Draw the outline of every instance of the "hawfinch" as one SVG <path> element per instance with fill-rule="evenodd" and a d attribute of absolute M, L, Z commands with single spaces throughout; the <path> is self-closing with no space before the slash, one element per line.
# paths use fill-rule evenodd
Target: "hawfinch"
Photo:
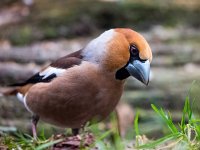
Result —
<path fill-rule="evenodd" d="M 51 124 L 62 127 L 72 128 L 73 134 L 78 134 L 80 128 L 90 121 L 94 119 L 99 121 L 107 117 L 114 109 L 120 99 L 123 91 L 125 80 L 130 76 L 132 76 L 146 85 L 148 86 L 150 70 L 150 63 L 152 59 L 152 53 L 149 45 L 142 35 L 130 29 L 124 28 L 117 28 L 106 31 L 90 42 L 82 49 L 56 60 L 47 67 L 36 74 L 23 83 L 15 84 L 11 90 L 4 93 L 6 95 L 16 94 L 19 100 L 22 101 L 26 108 L 32 115 L 32 127 L 33 135 L 36 139 L 36 126 L 39 118 Z"/>

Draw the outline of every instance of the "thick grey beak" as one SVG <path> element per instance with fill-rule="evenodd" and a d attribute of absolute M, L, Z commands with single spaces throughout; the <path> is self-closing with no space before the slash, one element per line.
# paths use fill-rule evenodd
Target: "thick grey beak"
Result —
<path fill-rule="evenodd" d="M 150 64 L 149 60 L 145 61 L 137 60 L 130 60 L 127 66 L 126 65 L 126 69 L 129 73 L 131 75 L 146 85 L 148 85 L 149 81 L 150 69 Z"/>

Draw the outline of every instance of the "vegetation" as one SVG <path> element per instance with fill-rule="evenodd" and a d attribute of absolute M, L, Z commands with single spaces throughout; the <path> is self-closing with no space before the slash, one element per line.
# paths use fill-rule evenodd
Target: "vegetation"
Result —
<path fill-rule="evenodd" d="M 188 149 L 195 150 L 200 149 L 200 119 L 196 118 L 192 110 L 192 106 L 188 96 L 187 95 L 185 102 L 184 108 L 183 108 L 181 120 L 178 124 L 173 121 L 171 113 L 155 106 L 156 105 L 151 105 L 153 109 L 157 116 L 159 116 L 164 125 L 164 129 L 166 126 L 168 130 L 164 136 L 155 140 L 150 140 L 145 136 L 140 134 L 140 126 L 138 123 L 139 117 L 139 113 L 137 113 L 135 119 L 133 132 L 132 132 L 134 139 L 122 139 L 119 135 L 118 131 L 116 127 L 116 118 L 114 114 L 111 115 L 112 124 L 114 125 L 112 129 L 108 131 L 102 131 L 98 124 L 93 125 L 89 127 L 89 131 L 93 133 L 95 137 L 95 141 L 88 147 L 83 147 L 83 149 L 90 149 L 95 147 L 101 149 L 113 149 L 122 150 L 128 147 L 134 149 L 168 149 L 172 148 L 177 149 Z M 30 135 L 22 133 L 14 133 L 14 135 L 9 135 L 6 133 L 1 133 L 0 147 L 4 148 L 13 149 L 35 149 L 37 150 L 46 149 L 57 143 L 64 141 L 64 137 L 58 138 L 57 139 L 53 136 L 49 138 L 46 138 L 43 130 L 37 140 L 34 140 Z M 86 132 L 82 134 L 87 134 Z"/>
<path fill-rule="evenodd" d="M 142 30 L 150 43 L 154 52 L 154 58 L 152 64 L 153 77 L 152 82 L 148 88 L 142 87 L 133 80 L 129 80 L 126 89 L 123 99 L 132 106 L 138 108 L 135 118 L 134 124 L 128 131 L 127 135 L 123 138 L 120 137 L 117 128 L 116 117 L 113 113 L 110 118 L 112 126 L 102 123 L 96 124 L 88 127 L 86 133 L 80 135 L 80 147 L 85 150 L 97 147 L 100 149 L 116 150 L 127 149 L 200 149 L 200 122 L 199 87 L 200 83 L 193 85 L 189 95 L 184 99 L 186 91 L 192 80 L 199 79 L 199 44 L 200 36 L 198 35 L 200 22 L 199 16 L 200 10 L 198 5 L 189 6 L 190 2 L 196 0 L 187 1 L 185 6 L 170 4 L 169 0 L 164 2 L 159 0 L 147 1 L 149 0 L 136 0 L 133 2 L 130 0 L 123 0 L 116 2 L 108 2 L 88 0 L 66 1 L 42 0 L 34 0 L 33 5 L 25 6 L 22 0 L 2 0 L 0 3 L 0 20 L 5 21 L 4 16 L 12 16 L 13 10 L 15 18 L 20 18 L 15 22 L 10 18 L 11 21 L 0 25 L 0 47 L 5 49 L 5 58 L 1 60 L 2 66 L 11 61 L 14 63 L 18 62 L 19 71 L 15 71 L 16 67 L 7 67 L 9 75 L 5 74 L 6 71 L 1 71 L 1 85 L 7 84 L 19 80 L 19 76 L 24 75 L 27 69 L 23 63 L 30 63 L 30 70 L 34 70 L 35 62 L 38 65 L 48 61 L 41 56 L 47 55 L 54 55 L 44 47 L 53 47 L 58 54 L 60 49 L 68 49 L 68 47 L 63 48 L 57 41 L 63 40 L 59 38 L 71 38 L 85 36 L 92 36 L 103 30 L 116 27 L 130 27 L 137 30 Z M 0 98 L 0 143 L 0 149 L 38 149 L 36 150 L 46 149 L 61 143 L 66 143 L 66 137 L 71 135 L 70 132 L 53 128 L 46 124 L 40 123 L 38 132 L 40 134 L 37 140 L 34 140 L 27 130 L 29 126 L 28 121 L 29 115 L 20 103 L 13 97 L 9 98 Z M 94 135 L 94 141 L 88 145 L 84 145 L 84 137 L 88 132 Z M 29 51 L 28 55 L 32 57 L 41 57 L 38 64 L 35 58 L 24 62 L 22 56 L 22 52 Z M 29 43 L 37 44 L 37 40 L 45 44 L 35 45 L 36 49 L 41 49 L 41 53 L 36 53 L 34 56 L 31 55 L 35 50 Z M 69 47 L 76 47 L 77 43 L 81 43 L 81 39 L 75 39 L 74 46 Z M 1 126 L 10 124 L 18 128 L 8 127 L 1 127 Z M 26 45 L 24 51 L 17 45 Z M 50 41 L 56 41 L 52 46 Z M 15 9 L 21 10 L 16 14 Z M 11 13 L 8 15 L 3 15 L 7 12 Z M 64 133 L 64 135 L 59 135 L 56 133 Z M 19 56 L 19 61 L 14 57 Z M 41 40 L 49 40 L 47 43 Z M 57 49 L 53 46 L 58 44 Z M 6 50 L 10 47 L 12 51 Z M 14 73 L 9 71 L 14 69 Z M 172 0 L 176 2 L 180 0 Z M 12 56 L 13 52 L 16 56 Z"/>
<path fill-rule="evenodd" d="M 10 40 L 13 44 L 20 45 L 28 44 L 34 41 L 42 40 L 47 39 L 53 39 L 63 37 L 67 38 L 84 36 L 93 34 L 99 30 L 103 30 L 112 28 L 117 27 L 128 27 L 136 29 L 148 30 L 150 28 L 155 25 L 174 26 L 180 24 L 193 27 L 199 27 L 200 23 L 198 16 L 200 12 L 199 6 L 193 9 L 184 9 L 186 8 L 174 5 L 167 5 L 167 4 L 163 6 L 159 3 L 147 3 L 135 2 L 127 1 L 119 3 L 115 2 L 106 2 L 98 1 L 94 2 L 89 0 L 85 1 L 62 1 L 44 0 L 42 1 L 36 0 L 33 6 L 29 8 L 28 13 L 19 21 L 13 24 L 7 25 L 0 28 L 0 38 L 5 38 Z M 109 7 L 112 6 L 112 9 Z"/>

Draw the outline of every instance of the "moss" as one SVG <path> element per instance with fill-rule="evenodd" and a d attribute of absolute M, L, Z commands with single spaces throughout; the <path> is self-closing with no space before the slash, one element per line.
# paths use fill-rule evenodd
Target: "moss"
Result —
<path fill-rule="evenodd" d="M 21 45 L 28 44 L 32 41 L 32 34 L 33 30 L 32 32 L 32 27 L 28 26 L 24 26 L 20 28 L 14 33 L 10 35 L 8 36 L 10 36 L 10 40 L 11 40 L 13 44 Z"/>
<path fill-rule="evenodd" d="M 43 28 L 44 35 L 46 38 L 47 39 L 56 38 L 58 35 L 56 28 L 50 27 L 45 27 L 47 28 Z"/>
<path fill-rule="evenodd" d="M 135 3 L 129 2 L 123 3 L 107 2 L 103 2 L 97 1 L 95 2 L 87 0 L 88 1 L 62 1 L 44 0 L 42 1 L 36 0 L 34 6 L 30 8 L 30 15 L 23 20 L 17 24 L 11 25 L 0 29 L 0 36 L 11 40 L 12 43 L 18 45 L 28 44 L 36 40 L 42 40 L 51 38 L 65 37 L 70 38 L 72 37 L 89 35 L 100 30 L 105 30 L 110 28 L 119 27 L 128 27 L 133 28 L 137 30 L 147 30 L 153 26 L 159 24 L 166 26 L 174 26 L 178 24 L 183 24 L 194 27 L 198 27 L 200 25 L 200 21 L 198 17 L 200 10 L 199 8 L 195 9 L 186 9 L 181 7 L 173 6 L 168 6 L 152 5 L 141 3 Z"/>

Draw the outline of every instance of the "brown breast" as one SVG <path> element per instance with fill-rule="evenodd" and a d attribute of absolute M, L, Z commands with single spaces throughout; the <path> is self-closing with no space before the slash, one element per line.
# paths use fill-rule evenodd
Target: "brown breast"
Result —
<path fill-rule="evenodd" d="M 114 74 L 110 73 L 110 74 L 100 71 L 96 65 L 85 62 L 83 62 L 80 66 L 76 66 L 69 69 L 63 74 L 65 75 L 55 78 L 51 83 L 39 83 L 31 87 L 26 97 L 26 103 L 32 112 L 40 116 L 44 120 L 52 124 L 64 127 L 76 128 L 80 127 L 92 119 L 104 119 L 114 109 L 120 98 L 123 90 L 123 81 L 118 81 L 114 79 Z"/>

